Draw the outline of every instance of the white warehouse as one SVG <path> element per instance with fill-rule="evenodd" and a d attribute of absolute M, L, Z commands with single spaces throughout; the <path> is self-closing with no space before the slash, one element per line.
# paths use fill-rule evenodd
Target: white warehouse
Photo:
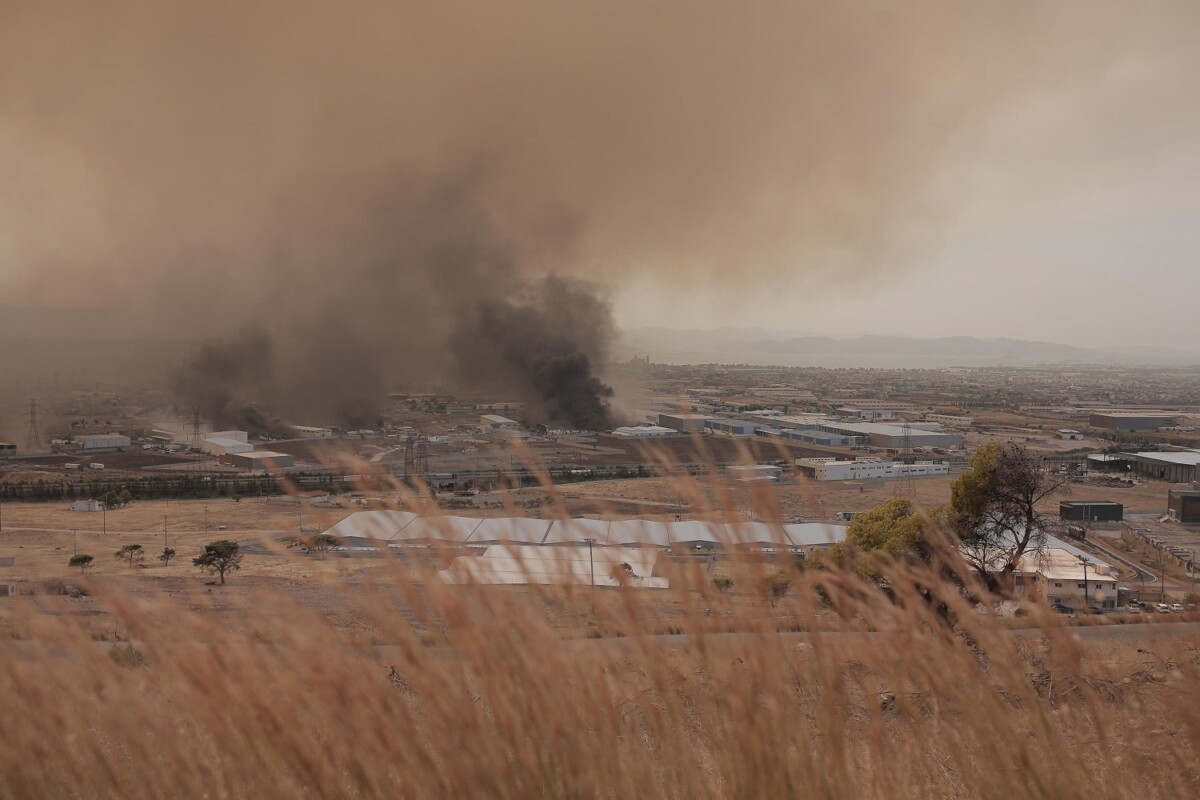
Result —
<path fill-rule="evenodd" d="M 905 477 L 921 477 L 948 474 L 949 467 L 946 463 L 930 462 L 921 462 L 910 464 L 898 462 L 867 459 L 851 460 L 839 460 L 831 458 L 804 458 L 794 461 L 799 473 L 807 477 L 821 481 L 859 480 L 866 479 L 891 479 Z"/>
<path fill-rule="evenodd" d="M 96 450 L 126 448 L 131 446 L 131 439 L 127 436 L 114 433 L 96 434 L 83 435 L 75 437 L 75 442 L 82 450 Z"/>
<path fill-rule="evenodd" d="M 248 434 L 243 431 L 231 430 L 210 433 L 203 436 L 200 446 L 201 451 L 209 455 L 222 456 L 253 451 L 254 447 L 248 441 Z"/>

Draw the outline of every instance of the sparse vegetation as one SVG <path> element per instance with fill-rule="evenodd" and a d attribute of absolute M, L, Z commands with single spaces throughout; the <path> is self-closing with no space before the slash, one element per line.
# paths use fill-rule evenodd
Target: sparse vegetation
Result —
<path fill-rule="evenodd" d="M 162 562 L 164 566 L 169 566 L 170 562 L 177 554 L 175 548 L 165 547 L 157 558 Z"/>
<path fill-rule="evenodd" d="M 142 545 L 138 544 L 126 544 L 116 551 L 114 555 L 118 560 L 126 561 L 129 567 L 133 568 L 134 564 L 143 561 L 145 556 Z"/>
<path fill-rule="evenodd" d="M 324 557 L 327 552 L 338 545 L 339 541 L 337 537 L 331 534 L 325 533 L 320 533 L 304 538 L 304 544 L 307 549 Z"/>
<path fill-rule="evenodd" d="M 73 568 L 79 568 L 81 573 L 93 565 L 94 557 L 89 554 L 75 554 L 69 560 L 69 566 Z"/>
<path fill-rule="evenodd" d="M 219 540 L 206 545 L 201 555 L 193 559 L 193 564 L 210 574 L 215 574 L 219 576 L 220 584 L 224 585 L 226 581 L 226 573 L 239 570 L 243 557 L 240 551 L 240 546 L 237 542 L 230 540 Z"/>

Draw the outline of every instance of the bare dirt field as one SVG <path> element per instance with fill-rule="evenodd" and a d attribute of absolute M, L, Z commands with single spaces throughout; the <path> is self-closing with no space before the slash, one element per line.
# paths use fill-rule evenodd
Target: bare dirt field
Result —
<path fill-rule="evenodd" d="M 245 498 L 239 501 L 226 498 L 212 498 L 201 500 L 154 500 L 136 501 L 127 507 L 101 512 L 69 512 L 67 502 L 27 503 L 5 503 L 0 511 L 3 517 L 0 543 L 5 533 L 22 528 L 92 531 L 107 530 L 110 534 L 125 532 L 152 532 L 161 534 L 165 522 L 169 532 L 204 532 L 206 523 L 210 532 L 216 533 L 222 525 L 228 532 L 259 531 L 298 532 L 301 520 L 305 528 L 316 527 L 323 530 L 344 517 L 351 509 L 324 508 L 307 505 L 279 505 L 266 498 Z"/>

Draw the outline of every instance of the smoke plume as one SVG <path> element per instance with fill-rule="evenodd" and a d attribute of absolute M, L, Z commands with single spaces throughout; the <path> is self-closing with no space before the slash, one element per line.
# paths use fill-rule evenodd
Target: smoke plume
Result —
<path fill-rule="evenodd" d="M 255 395 L 296 423 L 370 420 L 387 387 L 480 371 L 517 385 L 550 415 L 575 424 L 603 420 L 604 337 L 611 328 L 603 293 L 634 275 L 733 289 L 794 272 L 842 282 L 880 275 L 938 243 L 938 220 L 955 199 L 943 193 L 960 155 L 1000 106 L 1050 107 L 1032 86 L 1089 86 L 1101 76 L 1184 71 L 1195 66 L 1196 4 L 1151 3 L 1162 12 L 1107 2 L 870 2 L 673 0 L 608 2 L 417 0 L 204 0 L 7 0 L 0 29 L 0 288 L 7 303 L 128 308 L 155 337 L 215 342 L 182 368 L 183 393 L 207 407 L 225 407 Z M 248 346 L 229 332 L 254 323 L 273 358 L 268 382 L 261 361 L 237 367 L 229 355 Z M 569 280 L 595 279 L 595 293 Z M 1136 99 L 1122 119 L 1138 120 Z"/>
<path fill-rule="evenodd" d="M 514 298 L 481 301 L 453 336 L 453 349 L 466 376 L 482 382 L 507 387 L 527 387 L 537 394 L 532 398 L 548 418 L 586 429 L 601 429 L 609 425 L 608 399 L 614 392 L 595 375 L 595 366 L 604 362 L 612 333 L 611 310 L 585 284 L 556 277 L 549 277 L 527 286 Z"/>

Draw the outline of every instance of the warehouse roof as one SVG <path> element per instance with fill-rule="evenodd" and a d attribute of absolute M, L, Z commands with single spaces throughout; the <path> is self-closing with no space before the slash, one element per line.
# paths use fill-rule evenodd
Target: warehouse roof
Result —
<path fill-rule="evenodd" d="M 904 426 L 880 423 L 848 423 L 834 422 L 832 423 L 825 423 L 826 427 L 835 428 L 856 433 L 895 436 L 916 435 L 920 436 L 932 434 L 943 435 L 957 435 L 955 434 L 945 434 L 940 430 L 930 430 L 926 428 L 918 428 L 914 426 Z"/>
<path fill-rule="evenodd" d="M 1192 450 L 1193 451 L 1171 452 L 1141 452 L 1128 454 L 1141 459 L 1191 466 L 1200 465 L 1200 451 Z"/>
<path fill-rule="evenodd" d="M 804 547 L 832 545 L 845 539 L 845 526 L 822 523 L 773 524 L 760 522 L 725 523 L 699 521 L 663 522 L 652 520 L 632 520 L 610 521 L 585 519 L 549 520 L 522 517 L 476 518 L 453 516 L 424 516 L 398 511 L 367 511 L 351 514 L 326 531 L 341 538 L 386 540 L 393 543 L 433 541 L 464 544 L 488 544 L 502 542 L 521 544 L 559 544 L 582 543 L 590 539 L 598 545 L 621 546 L 641 545 L 663 547 L 682 544 L 737 545 L 747 544 Z"/>

